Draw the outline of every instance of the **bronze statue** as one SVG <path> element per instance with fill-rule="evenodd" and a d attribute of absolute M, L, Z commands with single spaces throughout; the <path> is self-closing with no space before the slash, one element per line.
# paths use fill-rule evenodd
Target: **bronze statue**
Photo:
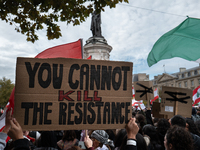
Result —
<path fill-rule="evenodd" d="M 92 14 L 91 28 L 89 29 L 92 31 L 93 37 L 102 37 L 101 32 L 101 14 L 96 12 L 96 9 Z"/>

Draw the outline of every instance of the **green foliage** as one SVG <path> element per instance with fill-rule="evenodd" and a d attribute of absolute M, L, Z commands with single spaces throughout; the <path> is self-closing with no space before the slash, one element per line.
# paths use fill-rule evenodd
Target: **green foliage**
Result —
<path fill-rule="evenodd" d="M 60 21 L 68 23 L 67 24 L 71 23 L 74 25 L 78 25 L 83 22 L 84 22 L 87 17 L 89 17 L 89 14 L 93 12 L 94 5 L 96 6 L 97 12 L 103 11 L 106 6 L 112 8 L 116 7 L 116 4 L 120 2 L 124 2 L 128 3 L 128 0 L 0 0 L 0 18 L 5 21 L 11 25 L 15 25 L 16 26 L 15 30 L 27 36 L 27 41 L 36 42 L 34 41 L 39 39 L 36 33 L 37 30 L 42 30 L 45 26 L 47 30 L 47 36 L 49 40 L 61 37 L 61 33 L 60 28 L 56 23 L 56 22 Z"/>
<path fill-rule="evenodd" d="M 6 79 L 4 76 L 3 79 L 0 79 L 0 105 L 3 106 L 4 106 L 8 103 L 10 95 L 14 87 L 14 84 L 12 84 L 10 79 Z"/>

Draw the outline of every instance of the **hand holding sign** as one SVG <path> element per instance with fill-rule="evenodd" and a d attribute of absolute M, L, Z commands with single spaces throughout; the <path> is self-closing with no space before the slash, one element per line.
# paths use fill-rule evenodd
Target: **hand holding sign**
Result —
<path fill-rule="evenodd" d="M 8 133 L 8 135 L 11 139 L 12 138 L 13 141 L 20 139 L 21 139 L 25 138 L 23 137 L 23 133 L 22 129 L 20 125 L 14 117 L 12 120 L 10 120 L 11 127 Z"/>
<path fill-rule="evenodd" d="M 136 119 L 137 118 L 130 118 L 130 120 L 126 126 L 127 136 L 128 139 L 136 139 L 136 134 L 138 133 L 139 129 L 139 128 L 136 122 L 135 123 Z"/>
<path fill-rule="evenodd" d="M 93 143 L 93 142 L 89 137 L 87 134 L 86 137 L 85 136 L 84 141 L 85 145 L 88 149 L 92 147 Z"/>

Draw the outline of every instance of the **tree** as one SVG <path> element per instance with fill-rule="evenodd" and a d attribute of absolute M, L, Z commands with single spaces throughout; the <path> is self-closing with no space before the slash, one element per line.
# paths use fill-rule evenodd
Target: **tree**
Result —
<path fill-rule="evenodd" d="M 11 25 L 15 24 L 17 32 L 21 32 L 21 33 L 26 35 L 28 41 L 34 42 L 39 39 L 36 33 L 37 30 L 40 30 L 46 27 L 47 34 L 48 40 L 61 37 L 61 33 L 60 28 L 56 23 L 60 21 L 65 22 L 68 24 L 72 23 L 74 25 L 78 25 L 86 19 L 93 11 L 94 6 L 95 4 L 97 12 L 104 11 L 105 6 L 109 6 L 111 8 L 115 8 L 116 4 L 123 1 L 128 3 L 128 0 L 0 0 L 0 18 L 5 21 Z"/>
<path fill-rule="evenodd" d="M 0 105 L 3 106 L 4 106 L 8 103 L 9 99 L 9 98 L 14 87 L 14 83 L 13 85 L 10 79 L 6 79 L 4 76 L 3 79 L 0 79 Z"/>

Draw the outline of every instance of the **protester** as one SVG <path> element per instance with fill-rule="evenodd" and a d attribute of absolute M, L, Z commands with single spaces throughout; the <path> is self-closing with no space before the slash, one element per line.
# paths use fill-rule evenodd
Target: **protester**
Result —
<path fill-rule="evenodd" d="M 135 118 L 131 118 L 127 125 L 126 124 L 127 138 L 127 143 L 125 149 L 128 150 L 137 150 L 136 137 L 137 134 L 139 130 L 139 128 L 136 122 L 135 121 L 136 119 Z"/>
<path fill-rule="evenodd" d="M 200 117 L 197 113 L 197 111 L 195 107 L 192 107 L 192 113 L 191 117 L 193 120 L 195 122 L 199 120 L 200 120 Z"/>
<path fill-rule="evenodd" d="M 6 146 L 6 144 L 7 134 L 10 128 L 10 120 L 12 119 L 11 115 L 12 111 L 11 109 L 9 110 L 8 110 L 6 114 L 5 125 L 4 129 L 3 129 L 1 133 L 0 131 L 0 150 L 3 150 Z"/>
<path fill-rule="evenodd" d="M 37 143 L 39 143 L 38 148 L 34 149 L 37 150 L 57 150 L 57 141 L 56 136 L 54 132 L 55 131 L 42 131 L 41 136 L 39 139 L 41 141 Z"/>
<path fill-rule="evenodd" d="M 164 150 L 164 138 L 167 131 L 170 127 L 170 124 L 167 119 L 162 118 L 160 119 L 159 120 L 157 124 L 157 131 L 160 142 L 160 143 Z"/>
<path fill-rule="evenodd" d="M 199 136 L 200 136 L 200 133 L 197 127 L 194 122 L 191 118 L 186 118 L 186 129 L 190 132 Z"/>
<path fill-rule="evenodd" d="M 199 132 L 200 132 L 200 120 L 199 120 L 195 122 L 195 124 Z"/>
<path fill-rule="evenodd" d="M 142 114 L 136 114 L 136 121 L 138 125 L 139 129 L 139 133 L 142 134 L 142 129 L 145 124 L 146 126 L 146 119 L 144 115 Z"/>
<path fill-rule="evenodd" d="M 119 130 L 115 138 L 114 144 L 115 146 L 115 150 L 119 150 L 121 145 L 122 145 L 122 142 L 124 138 L 127 134 L 126 129 L 122 129 L 120 130 Z"/>
<path fill-rule="evenodd" d="M 57 142 L 57 146 L 58 145 L 60 149 L 65 150 L 69 149 L 70 148 L 75 145 L 76 146 L 77 146 L 79 141 L 80 140 L 76 139 L 76 134 L 74 130 L 66 130 L 65 129 L 64 134 L 61 140 Z"/>
<path fill-rule="evenodd" d="M 93 142 L 89 137 L 88 135 L 84 137 L 84 141 L 85 145 L 88 150 L 94 150 L 93 143 Z"/>
<path fill-rule="evenodd" d="M 174 126 L 168 130 L 165 136 L 164 144 L 166 149 L 167 150 L 193 150 L 193 143 L 190 133 L 185 130 L 184 128 L 178 126 Z"/>
<path fill-rule="evenodd" d="M 142 130 L 144 135 L 148 135 L 146 136 L 150 137 L 150 144 L 148 146 L 148 150 L 164 150 L 160 143 L 159 137 L 158 136 L 157 131 L 155 127 L 149 124 L 148 124 L 144 126 Z"/>
<path fill-rule="evenodd" d="M 97 150 L 109 150 L 107 149 L 111 150 L 111 147 L 114 147 L 114 144 L 112 140 L 109 140 L 109 135 L 103 130 L 96 130 L 92 132 L 91 137 L 91 138 L 93 142 L 93 148 Z"/>
<path fill-rule="evenodd" d="M 170 119 L 172 121 L 170 121 L 172 126 L 176 125 L 177 126 L 181 127 L 185 129 L 186 127 L 186 123 L 185 118 L 184 118 L 180 115 L 176 115 Z M 191 135 L 194 145 L 194 150 L 200 150 L 200 137 L 198 135 L 191 133 L 189 134 Z"/>
<path fill-rule="evenodd" d="M 138 134 L 137 132 L 136 137 L 137 150 L 148 150 L 147 147 L 146 141 L 145 140 L 143 136 L 139 133 Z M 127 145 L 127 135 L 124 136 L 126 137 L 124 137 L 119 150 L 125 150 Z"/>

